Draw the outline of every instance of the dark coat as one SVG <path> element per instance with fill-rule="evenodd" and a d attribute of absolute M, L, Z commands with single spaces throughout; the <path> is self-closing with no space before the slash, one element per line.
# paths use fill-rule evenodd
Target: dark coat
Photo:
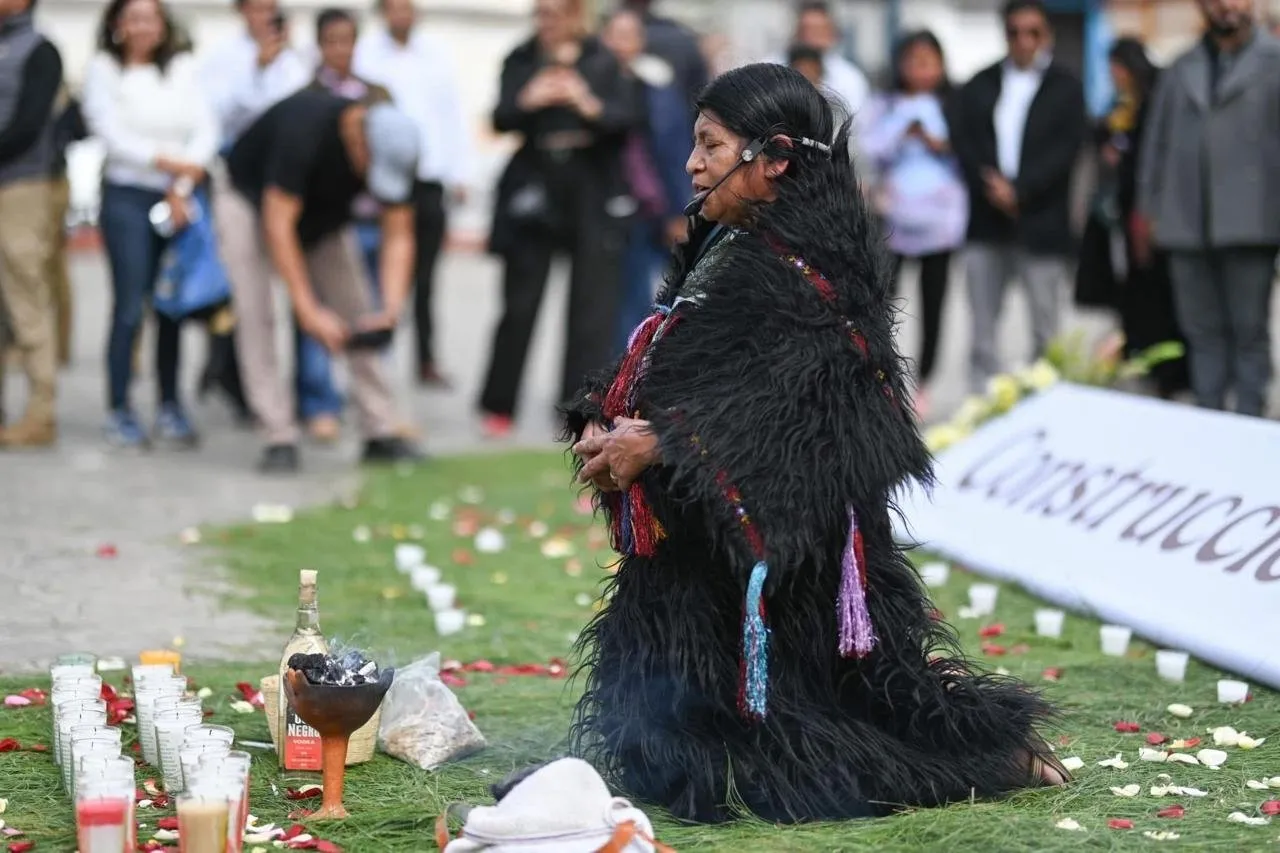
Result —
<path fill-rule="evenodd" d="M 561 107 L 527 113 L 516 104 L 520 92 L 546 63 L 533 38 L 516 47 L 505 59 L 501 75 L 499 100 L 492 117 L 494 129 L 500 133 L 515 132 L 523 135 L 523 144 L 508 164 L 498 182 L 489 248 L 494 254 L 505 254 L 531 224 L 513 215 L 511 204 L 514 195 L 540 180 L 546 169 L 544 155 L 539 146 L 539 134 L 551 120 L 559 131 L 573 125 L 592 133 L 594 141 L 581 157 L 581 173 L 576 182 L 583 196 L 584 215 L 604 224 L 615 219 L 605 210 L 608 200 L 628 193 L 621 166 L 621 154 L 628 133 L 642 124 L 644 113 L 642 90 L 624 80 L 616 60 L 595 38 L 585 39 L 576 67 L 596 97 L 604 103 L 600 119 L 590 124 L 570 115 Z M 581 222 L 562 223 L 564 230 L 575 231 Z"/>
<path fill-rule="evenodd" d="M 1072 172 L 1087 130 L 1086 110 L 1082 85 L 1076 76 L 1056 62 L 1049 65 L 1028 114 L 1018 175 L 1015 183 L 1020 215 L 1014 221 L 987 201 L 981 172 L 987 168 L 998 168 L 996 136 L 992 117 L 1002 89 L 1002 63 L 997 63 L 978 73 L 960 92 L 952 118 L 951 140 L 970 190 L 971 208 L 968 237 L 971 242 L 1020 245 L 1032 252 L 1042 254 L 1071 254 L 1075 246 L 1070 220 L 1070 192 Z"/>

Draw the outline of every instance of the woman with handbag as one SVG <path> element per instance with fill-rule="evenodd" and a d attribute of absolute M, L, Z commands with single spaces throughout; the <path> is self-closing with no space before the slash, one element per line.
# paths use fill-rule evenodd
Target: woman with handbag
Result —
<path fill-rule="evenodd" d="M 569 253 L 572 262 L 567 335 L 559 399 L 568 400 L 588 372 L 605 366 L 613 358 L 625 251 L 636 202 L 628 195 L 621 160 L 628 135 L 642 121 L 641 90 L 624 80 L 616 60 L 596 39 L 584 35 L 582 0 L 537 0 L 535 11 L 536 35 L 510 52 L 503 65 L 499 101 L 492 119 L 497 132 L 521 132 L 524 141 L 499 180 L 489 250 L 504 260 L 503 314 L 494 335 L 491 360 L 480 404 L 485 434 L 501 438 L 511 431 L 528 348 L 555 253 Z"/>
<path fill-rule="evenodd" d="M 189 195 L 206 180 L 206 170 L 216 155 L 219 128 L 208 106 L 192 54 L 181 50 L 170 15 L 158 0 L 112 0 L 105 10 L 99 30 L 99 49 L 86 72 L 82 108 L 90 130 L 106 147 L 100 226 L 111 266 L 114 297 L 108 348 L 109 419 L 104 432 L 109 442 L 121 448 L 143 449 L 154 440 L 173 446 L 193 447 L 199 439 L 179 399 L 180 321 L 167 313 L 157 313 L 156 369 L 159 385 L 159 408 L 151 437 L 141 425 L 129 401 L 133 347 L 142 323 L 145 303 L 154 298 L 162 257 L 172 234 L 186 226 L 193 209 Z M 159 202 L 168 202 L 169 220 L 162 217 Z"/>

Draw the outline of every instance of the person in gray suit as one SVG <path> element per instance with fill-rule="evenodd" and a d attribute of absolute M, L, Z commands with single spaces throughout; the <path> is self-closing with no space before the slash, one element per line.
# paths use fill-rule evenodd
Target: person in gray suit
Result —
<path fill-rule="evenodd" d="M 1192 384 L 1199 406 L 1224 410 L 1228 391 L 1234 386 L 1237 413 L 1263 416 L 1271 370 L 1269 308 L 1280 238 L 1280 42 L 1254 23 L 1253 0 L 1198 0 L 1208 26 L 1205 37 L 1173 63 L 1156 88 L 1139 160 L 1137 208 L 1134 232 L 1141 242 L 1169 251 L 1177 317 L 1188 341 Z"/>

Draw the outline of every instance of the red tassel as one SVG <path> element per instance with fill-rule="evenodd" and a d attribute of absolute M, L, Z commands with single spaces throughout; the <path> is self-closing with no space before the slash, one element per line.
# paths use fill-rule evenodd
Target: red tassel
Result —
<path fill-rule="evenodd" d="M 639 484 L 633 484 L 629 490 L 631 531 L 634 553 L 640 556 L 653 556 L 656 552 L 658 542 L 662 539 L 665 533 L 652 511 L 645 497 L 643 489 Z"/>
<path fill-rule="evenodd" d="M 863 534 L 860 528 L 856 530 L 854 538 L 854 548 L 859 569 L 859 581 L 864 592 L 867 586 L 866 563 L 864 552 Z"/>
<path fill-rule="evenodd" d="M 638 379 L 641 365 L 659 326 L 665 317 L 661 314 L 655 313 L 646 319 L 633 335 L 630 346 L 606 395 L 602 409 L 606 417 L 610 419 L 630 414 L 629 398 Z"/>

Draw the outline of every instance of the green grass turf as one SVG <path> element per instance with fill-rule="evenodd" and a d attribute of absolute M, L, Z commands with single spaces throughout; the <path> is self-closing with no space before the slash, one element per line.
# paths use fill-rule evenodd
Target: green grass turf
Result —
<path fill-rule="evenodd" d="M 1143 830 L 1176 830 L 1180 849 L 1274 850 L 1280 825 L 1252 827 L 1227 821 L 1232 810 L 1257 815 L 1260 803 L 1280 793 L 1250 790 L 1245 781 L 1280 775 L 1280 696 L 1255 688 L 1253 701 L 1233 708 L 1215 704 L 1215 670 L 1192 662 L 1186 684 L 1166 684 L 1155 677 L 1152 648 L 1136 641 L 1124 660 L 1100 656 L 1095 621 L 1069 615 L 1062 640 L 1040 640 L 1031 629 L 1035 600 L 1008 585 L 1002 588 L 996 619 L 1008 629 L 996 641 L 1010 651 L 999 658 L 981 653 L 978 621 L 955 618 L 971 577 L 958 570 L 935 596 L 938 607 L 957 624 L 966 646 L 978 660 L 1043 686 L 1065 711 L 1061 731 L 1051 734 L 1062 756 L 1079 755 L 1087 765 L 1066 789 L 1024 792 L 999 802 L 965 803 L 874 820 L 783 829 L 748 820 L 720 827 L 682 827 L 652 808 L 659 838 L 679 850 L 758 851 L 1139 849 L 1162 843 L 1143 838 Z M 436 648 L 449 658 L 507 663 L 544 662 L 564 654 L 591 610 L 582 597 L 594 594 L 610 554 L 587 543 L 592 519 L 576 512 L 563 458 L 555 453 L 447 459 L 409 475 L 389 472 L 370 479 L 357 506 L 320 508 L 287 523 L 205 532 L 211 558 L 227 563 L 245 593 L 237 603 L 277 619 L 281 646 L 292 623 L 298 568 L 319 568 L 322 622 L 326 635 L 357 644 L 383 661 L 402 665 Z M 430 774 L 383 756 L 348 771 L 346 800 L 353 816 L 341 824 L 311 824 L 317 835 L 363 853 L 431 850 L 431 827 L 442 806 L 453 801 L 488 802 L 487 786 L 514 768 L 559 753 L 576 692 L 573 682 L 540 677 L 470 675 L 456 692 L 490 742 L 486 751 Z M 74 850 L 73 818 L 49 756 L 32 752 L 0 753 L 0 796 L 10 800 L 2 819 L 23 830 L 46 851 Z M 393 534 L 410 534 L 420 525 L 429 561 L 441 567 L 467 609 L 487 621 L 450 638 L 437 639 L 429 610 L 392 564 Z M 1138 762 L 1137 751 L 1148 731 L 1206 739 L 1206 728 L 1228 724 L 1269 740 L 1253 752 L 1230 748 L 1224 768 Z M 497 554 L 476 554 L 470 536 L 455 536 L 452 522 L 431 519 L 433 501 L 448 500 L 456 512 L 463 487 L 478 487 L 485 493 L 476 510 L 490 518 L 507 509 L 520 518 L 504 528 L 508 547 Z M 264 715 L 238 715 L 230 707 L 235 681 L 256 681 L 271 665 L 227 663 L 189 667 L 193 680 L 216 691 L 205 704 L 248 740 L 268 740 Z M 272 754 L 255 763 L 252 813 L 279 823 L 302 804 L 285 800 Z M 48 741 L 49 715 L 46 708 L 0 709 L 0 735 L 28 744 Z M 548 558 L 526 528 L 535 517 L 574 544 L 582 573 L 572 576 L 566 557 Z M 1153 798 L 1147 791 L 1163 771 L 1176 783 L 1207 790 L 1209 796 Z M 1132 765 L 1125 771 L 1101 768 L 1095 762 L 1121 751 Z M 0 694 L 35 685 L 31 678 L 0 678 Z M 1143 793 L 1132 799 L 1115 797 L 1110 787 L 1139 782 Z M 1157 809 L 1175 802 L 1187 807 L 1183 819 L 1157 818 Z M 1164 710 L 1175 701 L 1196 709 L 1191 719 L 1175 719 Z M 1112 728 L 1119 719 L 1141 724 L 1143 734 L 1121 734 Z M 1195 590 L 1152 590 L 1151 594 L 1186 600 Z M 1109 830 L 1108 818 L 1131 818 L 1134 830 Z M 352 534 L 361 524 L 371 529 L 372 541 L 361 545 Z M 1077 819 L 1084 832 L 1056 829 L 1057 820 Z M 1047 666 L 1063 669 L 1057 684 L 1041 680 Z M 139 812 L 153 827 L 157 812 Z M 156 775 L 143 767 L 139 779 Z"/>

